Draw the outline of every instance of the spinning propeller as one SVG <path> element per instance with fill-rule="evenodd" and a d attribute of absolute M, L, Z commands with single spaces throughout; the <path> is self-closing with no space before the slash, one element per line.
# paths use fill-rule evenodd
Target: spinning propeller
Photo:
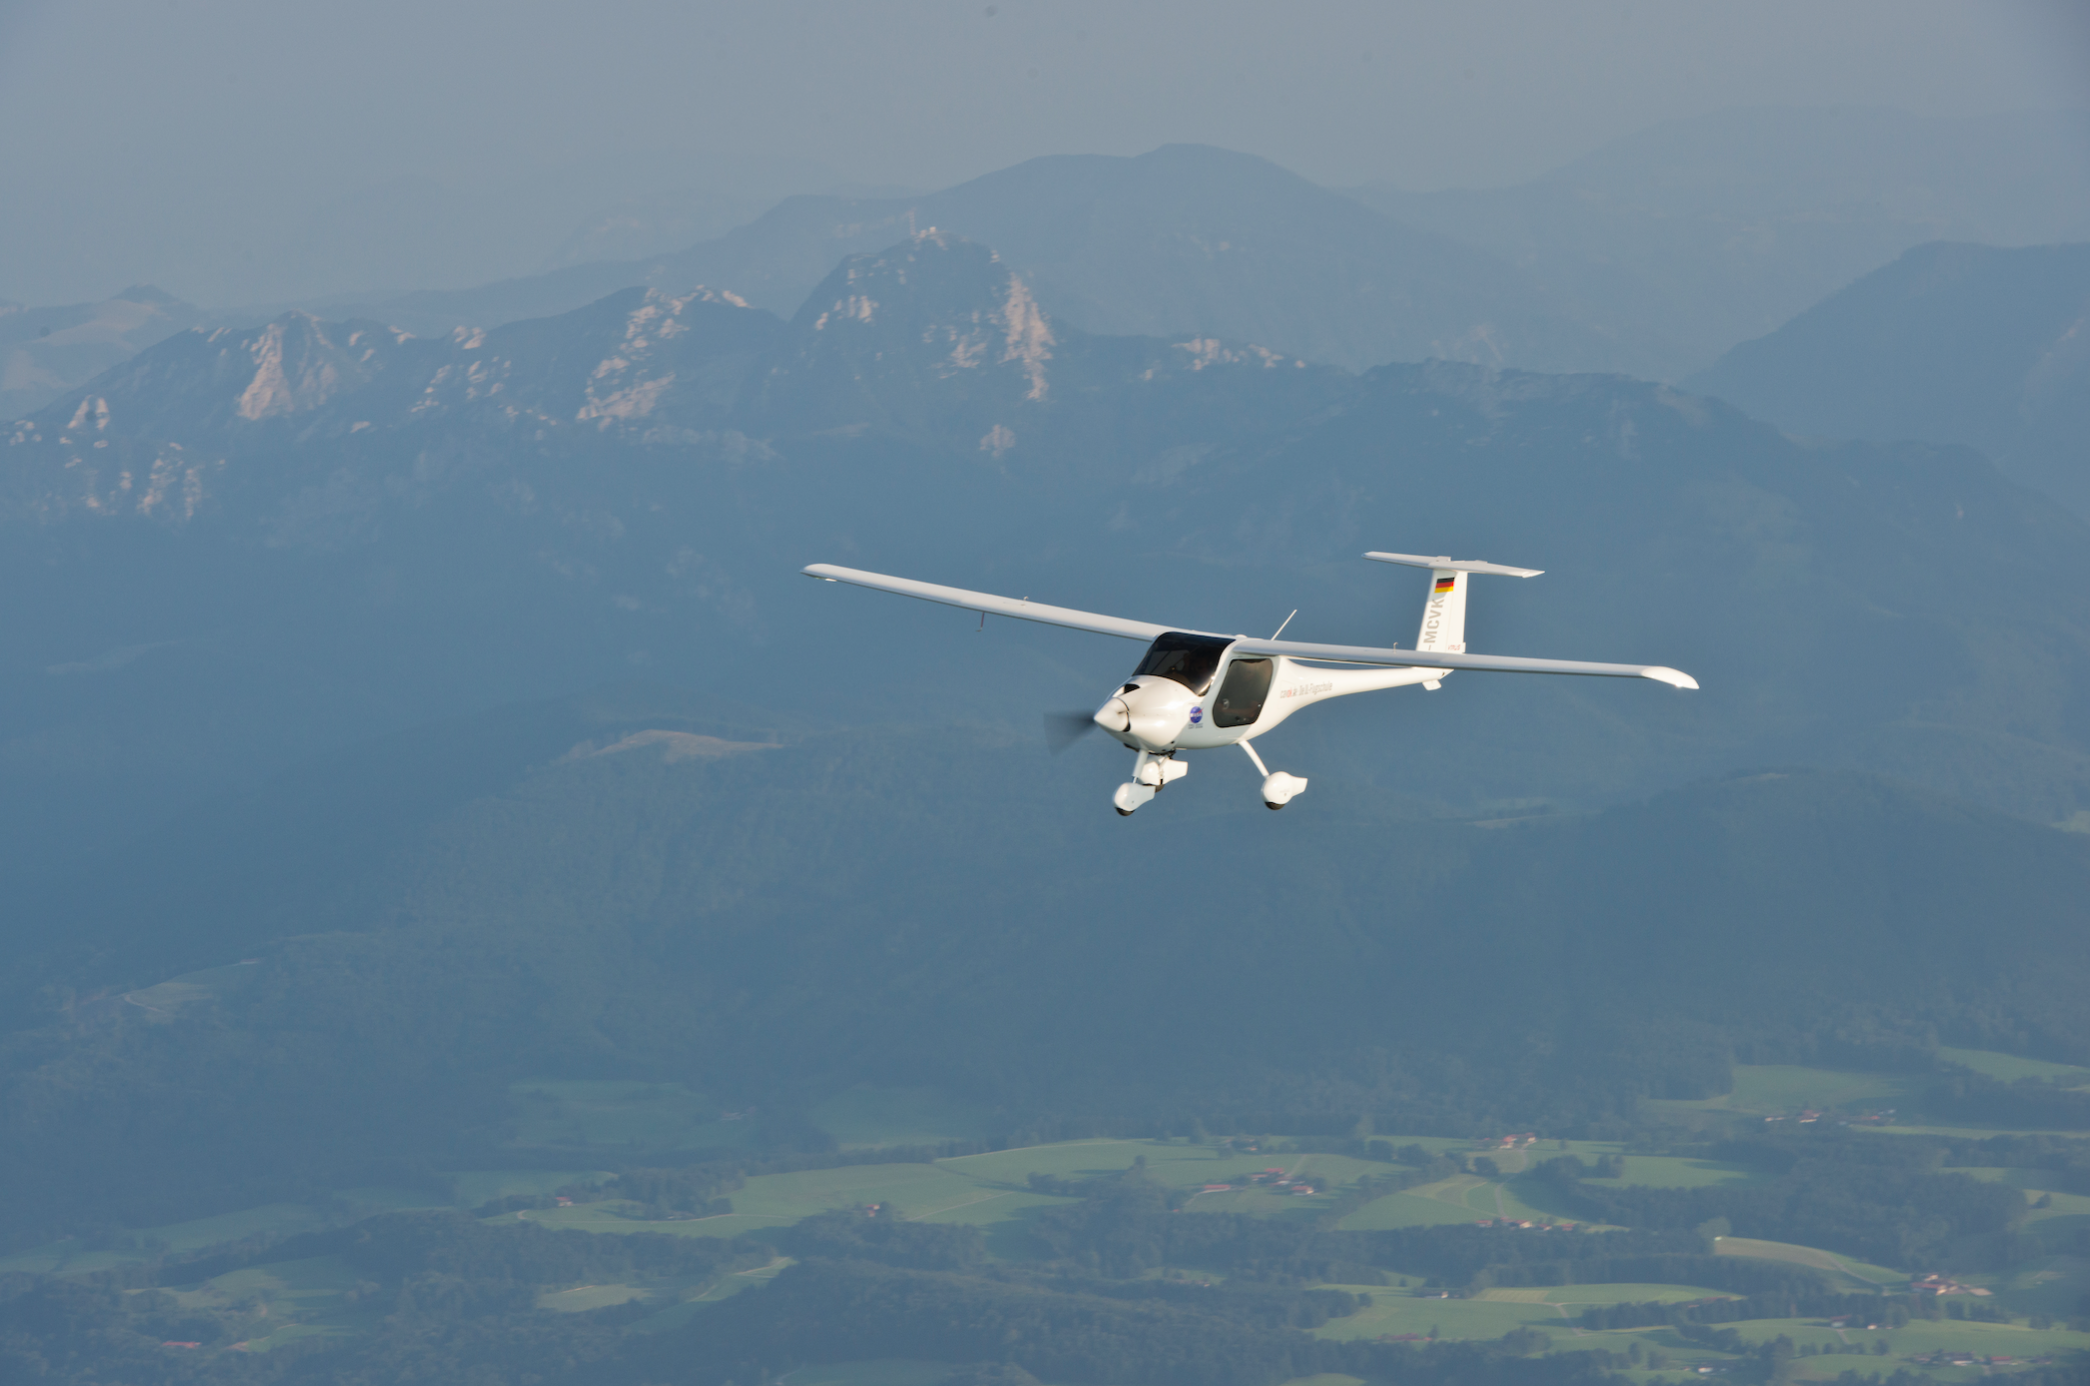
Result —
<path fill-rule="evenodd" d="M 1099 729 L 1092 713 L 1083 711 L 1064 711 L 1043 713 L 1044 730 L 1050 753 L 1056 756 L 1069 748 L 1086 735 Z"/>

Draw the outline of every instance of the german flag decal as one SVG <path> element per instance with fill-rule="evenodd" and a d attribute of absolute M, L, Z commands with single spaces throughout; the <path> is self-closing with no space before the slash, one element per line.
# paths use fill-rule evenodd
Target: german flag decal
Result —
<path fill-rule="evenodd" d="M 1456 581 L 1456 575 L 1442 576 L 1437 578 L 1434 585 L 1434 594 L 1448 593 L 1455 589 Z"/>

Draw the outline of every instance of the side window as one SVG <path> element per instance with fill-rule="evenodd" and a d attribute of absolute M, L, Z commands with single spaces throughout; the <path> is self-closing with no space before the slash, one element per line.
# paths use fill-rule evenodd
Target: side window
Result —
<path fill-rule="evenodd" d="M 1216 727 L 1252 726 L 1259 718 L 1268 695 L 1274 672 L 1273 660 L 1266 658 L 1239 658 L 1230 663 L 1214 707 L 1213 722 Z"/>

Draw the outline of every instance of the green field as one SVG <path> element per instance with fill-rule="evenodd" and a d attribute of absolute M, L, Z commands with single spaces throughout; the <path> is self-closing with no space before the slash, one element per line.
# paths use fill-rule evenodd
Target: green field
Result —
<path fill-rule="evenodd" d="M 1027 1187 L 999 1185 L 952 1170 L 944 1164 L 895 1163 L 752 1177 L 730 1196 L 734 1211 L 727 1215 L 668 1221 L 636 1219 L 637 1205 L 616 1201 L 577 1204 L 571 1207 L 529 1210 L 521 1216 L 542 1226 L 606 1233 L 661 1232 L 678 1235 L 729 1236 L 785 1226 L 818 1213 L 878 1203 L 890 1205 L 906 1218 L 985 1225 L 992 1246 L 996 1240 L 991 1224 L 1020 1222 L 1037 1207 L 1069 1201 L 1032 1193 Z"/>
<path fill-rule="evenodd" d="M 1621 1187 L 1635 1185 L 1670 1188 L 1689 1188 L 1765 1181 L 1769 1176 L 1736 1164 L 1705 1159 L 1661 1156 L 1626 1155 L 1624 1176 L 1616 1178 L 1589 1178 L 1586 1182 L 1598 1187 Z"/>
<path fill-rule="evenodd" d="M 1463 1204 L 1432 1197 L 1421 1190 L 1438 1187 L 1433 1185 L 1381 1197 L 1350 1213 L 1337 1224 L 1338 1230 L 1353 1231 L 1387 1230 L 1395 1228 L 1475 1222 L 1478 1216 Z"/>
<path fill-rule="evenodd" d="M 1341 1230 L 1380 1230 L 1400 1227 L 1468 1222 L 1505 1217 L 1537 1223 L 1578 1221 L 1573 1216 L 1549 1205 L 1547 1187 L 1532 1177 L 1514 1173 L 1504 1180 L 1488 1180 L 1476 1175 L 1457 1175 L 1376 1199 L 1345 1217 L 1338 1225 Z M 1499 1166 L 1521 1169 L 1526 1163 L 1519 1154 L 1496 1158 Z M 1560 1153 L 1556 1150 L 1541 1153 L 1547 1158 Z"/>
<path fill-rule="evenodd" d="M 731 1215 L 643 1221 L 638 1204 L 607 1201 L 500 1214 L 542 1226 L 595 1232 L 719 1236 L 778 1229 L 824 1211 L 887 1203 L 907 1218 L 980 1226 L 995 1257 L 1019 1261 L 1039 1254 L 1028 1228 L 1039 1214 L 1071 1200 L 1030 1189 L 1032 1172 L 1077 1181 L 1142 1166 L 1147 1177 L 1189 1194 L 1188 1208 L 1291 1219 L 1321 1213 L 1345 1185 L 1391 1167 L 1338 1155 L 1250 1152 L 1173 1140 L 1094 1139 L 919 1162 L 895 1162 L 751 1177 L 731 1195 Z M 1557 1350 L 1641 1345 L 1667 1354 L 1672 1373 L 1734 1360 L 1679 1338 L 1668 1328 L 1584 1331 L 1572 1321 L 1589 1304 L 1716 1298 L 1721 1292 L 1693 1287 L 1635 1284 L 1490 1289 L 1468 1299 L 1428 1298 L 1403 1285 L 1341 1287 L 1372 1296 L 1371 1306 L 1316 1330 L 1321 1337 L 1348 1339 L 1414 1334 L 1452 1340 L 1493 1339 L 1521 1326 L 1542 1330 Z M 244 1331 L 250 1350 L 264 1350 L 312 1335 L 358 1333 L 374 1322 L 351 1267 L 329 1256 L 252 1267 L 173 1292 L 185 1306 L 249 1314 Z M 2090 1335 L 1959 1321 L 1917 1322 L 1901 1330 L 1834 1330 L 1815 1320 L 1769 1320 L 1733 1325 L 1754 1343 L 1785 1333 L 1798 1344 L 1891 1341 L 1890 1357 L 1836 1353 L 1795 1359 L 1795 1380 L 1827 1380 L 1848 1369 L 1890 1369 L 1938 1349 L 2023 1358 L 2090 1347 Z M 1558 1142 L 1509 1153 L 1442 1139 L 1436 1147 L 1461 1156 L 1485 1151 L 1503 1173 L 1498 1180 L 1462 1174 L 1375 1199 L 1342 1220 L 1348 1231 L 1493 1219 L 1550 1220 L 1531 1166 L 1563 1152 Z M 2065 1314 L 2090 1286 L 2090 1260 L 2066 1253 L 2076 1228 L 2090 1225 L 2090 1196 L 2056 1192 L 2025 1224 L 2053 1253 L 1985 1283 L 2009 1312 Z M 791 1262 L 780 1255 L 764 1266 L 708 1281 L 672 1280 L 547 1287 L 536 1302 L 543 1309 L 577 1313 L 642 1300 L 641 1332 L 672 1327 L 711 1302 L 762 1284 Z M 927 1092 L 857 1089 L 818 1108 L 819 1119 L 870 1144 L 948 1138 L 964 1115 Z M 675 1121 L 709 1114 L 698 1096 L 669 1085 L 562 1084 L 531 1100 L 591 1112 L 589 1132 L 672 1133 Z M 276 1204 L 152 1231 L 174 1249 L 192 1249 L 261 1232 L 295 1231 L 338 1223 L 342 1206 Z M 1725 1237 L 1718 1252 L 1788 1261 L 1828 1271 L 1850 1289 L 1898 1289 L 1906 1275 L 1811 1247 Z M 604 1180 L 600 1170 L 467 1171 L 449 1175 L 456 1207 Z M 887 1361 L 804 1368 L 783 1378 L 800 1386 L 899 1386 L 944 1379 L 947 1364 Z M 1749 1181 L 1751 1170 L 1711 1161 L 1625 1154 L 1624 1183 L 1683 1188 Z M 0 1262 L 3 1269 L 86 1271 L 152 1254 L 146 1250 L 90 1252 L 62 1243 Z M 1853 1077 L 1790 1069 L 1759 1069 L 1744 1094 L 1750 1101 L 1805 1090 L 1816 1101 L 1828 1082 Z M 1314 1180 L 1323 1191 L 1305 1197 L 1245 1185 L 1245 1177 L 1272 1167 Z M 358 1208 L 428 1206 L 425 1192 L 375 1188 L 350 1191 Z M 1979 1167 L 1963 1172 L 2039 1195 L 2042 1171 Z M 1614 1143 L 1574 1142 L 1566 1150 L 1586 1160 L 1622 1152 Z M 1237 1181 L 1245 1187 L 1209 1192 L 1199 1186 Z"/>
<path fill-rule="evenodd" d="M 559 1312 L 584 1312 L 647 1298 L 653 1287 L 617 1283 L 583 1286 L 540 1294 L 536 1301 L 536 1307 Z"/>
<path fill-rule="evenodd" d="M 1937 1051 L 1939 1059 L 2006 1082 L 2014 1082 L 2024 1078 L 2061 1079 L 2076 1087 L 2090 1085 L 2090 1068 L 2020 1057 L 1996 1052 L 1940 1046 Z"/>
<path fill-rule="evenodd" d="M 1906 1273 L 1866 1263 L 1817 1248 L 1779 1242 L 1728 1236 L 1716 1239 L 1715 1254 L 1752 1257 L 1790 1262 L 1826 1271 L 1844 1280 L 1847 1288 L 1899 1290 L 1906 1286 L 1909 1278 Z"/>
<path fill-rule="evenodd" d="M 1070 1200 L 1030 1189 L 1032 1172 L 1075 1181 L 1142 1168 L 1147 1177 L 1188 1194 L 1188 1208 L 1282 1218 L 1318 1216 L 1350 1182 L 1399 1168 L 1338 1155 L 1243 1151 L 1176 1140 L 1091 1139 L 947 1158 L 756 1176 L 731 1193 L 732 1214 L 661 1221 L 642 1220 L 639 1205 L 613 1200 L 500 1214 L 549 1228 L 719 1237 L 776 1229 L 828 1210 L 887 1203 L 906 1218 L 980 1226 L 995 1257 L 1019 1261 L 1039 1254 L 1028 1228 L 1039 1214 Z M 1372 1308 L 1322 1327 L 1322 1336 L 1350 1338 L 1414 1333 L 1452 1339 L 1496 1338 L 1518 1326 L 1542 1329 L 1563 1349 L 1675 1338 L 1665 1330 L 1583 1331 L 1570 1322 L 1582 1305 L 1696 1299 L 1718 1292 L 1678 1286 L 1604 1285 L 1490 1290 L 1470 1299 L 1426 1299 L 1403 1287 L 1354 1287 L 1374 1297 Z M 1622 1153 L 1613 1142 L 1553 1142 L 1513 1152 L 1438 1137 L 1426 1144 L 1459 1157 L 1485 1152 L 1503 1173 L 1497 1180 L 1464 1173 L 1372 1200 L 1342 1220 L 1346 1231 L 1465 1222 L 1505 1216 L 1535 1222 L 1571 1220 L 1544 1206 L 1546 1189 L 1528 1171 L 1540 1161 L 1567 1152 L 1586 1160 Z M 564 1081 L 518 1084 L 519 1102 L 538 1104 L 545 1123 L 525 1138 L 599 1143 L 670 1141 L 718 1122 L 701 1096 L 673 1085 Z M 357 1332 L 370 1312 L 356 1302 L 354 1274 L 330 1257 L 251 1268 L 179 1292 L 201 1306 L 255 1305 L 249 1343 L 260 1350 L 311 1334 Z M 927 1091 L 857 1088 L 815 1108 L 816 1121 L 860 1146 L 957 1138 L 974 1116 Z M 2090 1196 L 2051 1191 L 2049 1206 L 2029 1214 L 2026 1230 L 2049 1241 L 2052 1253 L 1991 1286 L 2012 1313 L 2065 1313 L 2090 1285 L 2090 1261 L 2067 1254 L 2076 1227 L 2090 1226 Z M 758 1285 L 789 1263 L 780 1256 L 764 1267 L 702 1284 L 673 1281 L 547 1288 L 539 1307 L 575 1313 L 638 1300 L 659 1307 L 638 1325 L 650 1331 L 680 1322 L 706 1302 Z M 1946 1348 L 2027 1356 L 2068 1346 L 2090 1346 L 2090 1337 L 1993 1325 L 1921 1322 L 1895 1334 L 1895 1359 Z M 348 1209 L 333 1205 L 274 1204 L 149 1232 L 172 1249 L 185 1251 L 262 1232 L 283 1233 L 334 1225 Z M 1827 1101 L 1825 1094 L 1879 1096 L 1865 1076 L 1790 1068 L 1750 1069 L 1734 1097 L 1745 1102 Z M 455 1207 L 604 1181 L 602 1170 L 469 1170 L 448 1175 Z M 1813 1265 L 1854 1289 L 1899 1288 L 1905 1275 L 1815 1248 L 1727 1237 L 1717 1250 Z M 1595 1182 L 1686 1188 L 1753 1180 L 1752 1170 L 1713 1161 L 1628 1154 L 1622 1179 Z M 150 1249 L 93 1251 L 65 1242 L 0 1261 L 0 1268 L 79 1273 L 149 1256 Z M 863 1363 L 790 1376 L 804 1385 L 914 1379 L 929 1363 Z M 425 1191 L 370 1188 L 342 1192 L 359 1216 L 386 1207 L 431 1206 Z M 1306 1197 L 1246 1184 L 1246 1176 L 1273 1168 L 1314 1181 L 1320 1192 Z M 2041 1171 L 1982 1167 L 1963 1172 L 2041 1195 Z M 1823 1343 L 1839 1340 L 1823 1325 L 1781 1320 L 1747 1329 Z M 1856 1362 L 1845 1353 L 1797 1362 L 1797 1377 L 1832 1376 Z M 1663 1346 L 1677 1366 L 1727 1360 L 1679 1340 Z M 1200 1186 L 1237 1182 L 1243 1186 L 1210 1192 Z"/>
<path fill-rule="evenodd" d="M 1582 1330 L 1572 1322 L 1584 1306 L 1625 1302 L 1679 1302 L 1720 1296 L 1720 1292 L 1692 1287 L 1618 1284 L 1487 1291 L 1466 1300 L 1423 1298 L 1414 1292 L 1363 1286 L 1338 1287 L 1372 1296 L 1371 1306 L 1314 1330 L 1319 1337 L 1346 1340 L 1413 1333 L 1448 1340 L 1492 1339 L 1522 1326 L 1547 1332 L 1556 1351 L 1600 1346 L 1621 1353 L 1634 1340 L 1670 1356 L 1674 1369 L 1735 1360 L 1682 1338 L 1666 1326 L 1604 1331 Z M 1868 1330 L 1857 1324 L 1840 1332 L 1818 1319 L 1749 1320 L 1729 1325 L 1753 1346 L 1786 1334 L 1797 1346 L 1812 1345 L 1819 1355 L 1794 1360 L 1792 1376 L 1805 1380 L 1828 1380 L 1853 1367 L 1866 1372 L 1905 1365 L 1908 1359 L 1940 1350 L 2024 1358 L 2090 1349 L 2090 1334 L 1958 1321 L 1916 1321 L 1904 1328 Z M 1850 1352 L 1820 1353 L 1822 1347 L 1866 1346 L 1864 1358 Z M 1873 1356 L 1871 1346 L 1882 1337 L 1891 1345 L 1889 1357 Z"/>
<path fill-rule="evenodd" d="M 1146 1176 L 1171 1188 L 1191 1191 L 1188 1208 L 1300 1219 L 1325 1212 L 1344 1183 L 1388 1169 L 1385 1165 L 1329 1154 L 1236 1154 L 1206 1146 L 1164 1141 L 1096 1139 L 946 1158 L 932 1163 L 891 1163 L 752 1177 L 730 1195 L 732 1214 L 668 1221 L 641 1221 L 636 1205 L 613 1200 L 498 1215 L 548 1226 L 605 1233 L 662 1232 L 676 1235 L 731 1236 L 787 1225 L 818 1213 L 876 1203 L 892 1205 L 905 1218 L 980 1226 L 997 1258 L 1023 1259 L 1036 1254 L 1026 1230 L 1039 1211 L 1071 1200 L 1031 1190 L 1027 1178 L 1034 1171 L 1070 1181 L 1122 1173 L 1144 1156 Z M 1464 1175 L 1448 1184 L 1474 1187 L 1463 1204 L 1454 1188 L 1450 1201 L 1428 1204 L 1443 1211 L 1438 1221 L 1462 1221 L 1495 1215 L 1499 1186 Z M 1244 1185 L 1247 1175 L 1276 1167 L 1328 1183 L 1309 1197 Z M 1511 1215 L 1537 1217 L 1509 1193 L 1499 1195 Z M 1245 1187 L 1205 1193 L 1199 1186 L 1239 1179 Z"/>
<path fill-rule="evenodd" d="M 309 1336 L 354 1333 L 374 1322 L 379 1310 L 359 1306 L 354 1299 L 359 1277 L 347 1263 L 330 1256 L 278 1262 L 237 1270 L 197 1285 L 169 1291 L 184 1308 L 226 1311 L 242 1304 L 251 1305 L 251 1320 L 244 1339 L 250 1351 L 263 1351 Z"/>
<path fill-rule="evenodd" d="M 1348 1317 L 1332 1320 L 1315 1331 L 1318 1337 L 1346 1340 L 1413 1333 L 1449 1340 L 1493 1339 L 1520 1327 L 1538 1328 L 1555 1337 L 1556 1348 L 1580 1339 L 1586 1347 L 1603 1344 L 1622 1351 L 1628 1330 L 1614 1333 L 1590 1332 L 1573 1327 L 1572 1319 L 1586 1306 L 1627 1302 L 1677 1302 L 1724 1297 L 1720 1291 L 1672 1285 L 1616 1284 L 1491 1290 L 1469 1299 L 1429 1298 L 1416 1291 L 1364 1286 L 1336 1286 L 1372 1297 L 1372 1305 Z"/>
<path fill-rule="evenodd" d="M 2070 1332 L 2064 1329 L 2034 1330 L 2021 1325 L 1991 1324 L 1946 1320 L 1935 1322 L 1917 1320 L 1902 1328 L 1866 1330 L 1862 1326 L 1845 1329 L 1841 1335 L 1818 1320 L 1783 1319 L 1743 1321 L 1728 1325 L 1752 1345 L 1770 1341 L 1782 1334 L 1791 1337 L 1796 1346 L 1811 1344 L 1820 1347 L 1854 1340 L 1869 1346 L 1878 1339 L 1886 1339 L 1891 1350 L 1886 1357 L 1870 1357 L 1874 1365 L 1890 1368 L 1904 1365 L 1908 1359 L 1940 1351 L 2025 1358 L 2090 1349 L 2090 1334 Z M 1795 1360 L 1795 1376 L 1812 1380 L 1831 1379 L 1861 1360 L 1851 1355 L 1831 1354 Z"/>
<path fill-rule="evenodd" d="M 938 1165 L 984 1182 L 1021 1185 L 1032 1171 L 1072 1180 L 1123 1172 L 1144 1156 L 1147 1176 L 1172 1187 L 1191 1187 L 1277 1166 L 1289 1168 L 1302 1159 L 1338 1159 L 1342 1157 L 1231 1153 L 1210 1146 L 1155 1140 L 1093 1139 L 1042 1145 L 939 1160 Z"/>
<path fill-rule="evenodd" d="M 1539 1328 L 1561 1340 L 1570 1336 L 1567 1309 L 1544 1301 L 1505 1300 L 1490 1298 L 1458 1299 L 1423 1298 L 1413 1291 L 1367 1286 L 1338 1286 L 1354 1293 L 1370 1294 L 1373 1304 L 1349 1316 L 1331 1320 L 1314 1331 L 1317 1337 L 1345 1340 L 1411 1333 L 1451 1340 L 1493 1339 L 1521 1327 Z"/>

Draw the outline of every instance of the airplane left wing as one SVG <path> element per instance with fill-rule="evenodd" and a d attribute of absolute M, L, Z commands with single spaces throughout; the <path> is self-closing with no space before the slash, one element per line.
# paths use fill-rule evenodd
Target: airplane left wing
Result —
<path fill-rule="evenodd" d="M 1279 655 L 1301 660 L 1397 667 L 1647 678 L 1679 689 L 1696 690 L 1699 684 L 1688 675 L 1667 666 L 1645 666 L 1482 655 L 1243 639 L 1235 645 L 1236 654 Z"/>
<path fill-rule="evenodd" d="M 811 564 L 802 570 L 806 575 L 828 581 L 842 582 L 996 615 L 1148 642 L 1176 628 L 1058 607 L 1021 599 L 1015 599 L 824 564 Z"/>

